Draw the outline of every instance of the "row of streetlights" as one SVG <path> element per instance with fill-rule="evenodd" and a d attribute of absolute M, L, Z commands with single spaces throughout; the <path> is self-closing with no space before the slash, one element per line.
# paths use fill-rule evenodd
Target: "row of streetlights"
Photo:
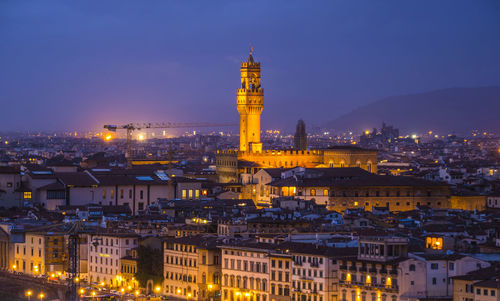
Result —
<path fill-rule="evenodd" d="M 29 290 L 28 289 L 25 293 L 25 294 L 28 298 L 28 301 L 32 300 L 31 299 L 32 294 L 33 296 L 33 291 Z M 43 301 L 43 298 L 45 298 L 45 294 L 42 292 L 40 292 L 37 296 L 37 298 L 41 300 L 42 301 Z"/>

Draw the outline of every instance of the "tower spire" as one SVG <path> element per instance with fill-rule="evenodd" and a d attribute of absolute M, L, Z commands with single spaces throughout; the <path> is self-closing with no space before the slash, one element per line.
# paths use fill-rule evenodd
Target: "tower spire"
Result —
<path fill-rule="evenodd" d="M 254 63 L 253 55 L 254 49 L 252 45 L 250 44 L 249 58 L 248 58 L 247 62 L 250 63 Z"/>

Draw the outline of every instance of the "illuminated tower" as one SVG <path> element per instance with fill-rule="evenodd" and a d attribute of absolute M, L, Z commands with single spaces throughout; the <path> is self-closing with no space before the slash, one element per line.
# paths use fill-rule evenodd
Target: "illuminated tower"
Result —
<path fill-rule="evenodd" d="M 250 53 L 247 61 L 241 63 L 241 85 L 240 89 L 237 89 L 237 109 L 240 115 L 240 151 L 262 152 L 262 144 L 260 141 L 260 117 L 264 106 L 263 95 L 264 91 L 261 87 L 260 63 L 254 61 L 252 54 L 253 48 L 251 47 Z"/>

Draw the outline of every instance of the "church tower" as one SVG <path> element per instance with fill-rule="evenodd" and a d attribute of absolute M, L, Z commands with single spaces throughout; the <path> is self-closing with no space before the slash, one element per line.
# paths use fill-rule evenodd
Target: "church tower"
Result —
<path fill-rule="evenodd" d="M 240 117 L 240 151 L 262 152 L 262 144 L 260 140 L 260 117 L 264 106 L 263 95 L 264 92 L 260 84 L 261 76 L 260 63 L 254 61 L 252 54 L 254 49 L 251 47 L 249 56 L 246 62 L 241 62 L 241 87 L 237 91 L 237 107 Z"/>

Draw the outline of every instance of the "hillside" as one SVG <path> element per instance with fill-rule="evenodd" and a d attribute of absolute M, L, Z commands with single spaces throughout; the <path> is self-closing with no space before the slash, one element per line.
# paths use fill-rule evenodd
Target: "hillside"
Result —
<path fill-rule="evenodd" d="M 476 88 L 453 88 L 421 93 L 388 97 L 358 108 L 338 118 L 327 123 L 325 127 L 335 131 L 351 130 L 358 132 L 375 127 L 379 128 L 382 122 L 399 127 L 402 133 L 421 132 L 432 130 L 441 133 L 454 132 L 458 134 L 468 134 L 474 129 L 485 130 L 500 133 L 500 87 L 478 87 Z"/>

